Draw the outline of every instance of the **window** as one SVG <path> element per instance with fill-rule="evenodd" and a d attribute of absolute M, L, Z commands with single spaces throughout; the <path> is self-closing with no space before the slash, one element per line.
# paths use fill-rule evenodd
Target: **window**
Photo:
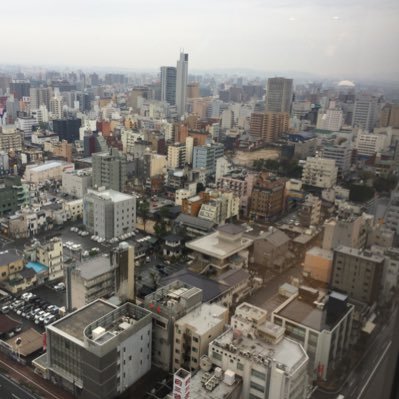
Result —
<path fill-rule="evenodd" d="M 217 360 L 222 360 L 222 355 L 213 351 L 212 353 L 212 357 Z"/>
<path fill-rule="evenodd" d="M 253 376 L 261 379 L 264 380 L 266 379 L 266 375 L 263 373 L 254 369 L 252 369 L 251 373 Z"/>
<path fill-rule="evenodd" d="M 265 387 L 252 381 L 251 380 L 250 387 L 261 392 L 264 392 L 265 391 Z"/>
<path fill-rule="evenodd" d="M 243 370 L 244 369 L 244 365 L 242 363 L 238 362 L 237 365 L 237 369 L 239 370 Z"/>

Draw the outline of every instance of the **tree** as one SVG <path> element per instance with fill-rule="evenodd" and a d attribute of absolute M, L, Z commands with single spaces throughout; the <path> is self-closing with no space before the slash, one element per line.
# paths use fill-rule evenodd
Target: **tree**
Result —
<path fill-rule="evenodd" d="M 166 226 L 166 222 L 162 219 L 156 222 L 154 226 L 154 231 L 156 236 L 161 237 L 167 234 Z"/>
<path fill-rule="evenodd" d="M 197 194 L 204 191 L 205 189 L 204 185 L 202 185 L 204 184 L 200 182 L 198 183 L 197 184 L 196 192 Z"/>
<path fill-rule="evenodd" d="M 149 202 L 146 200 L 142 200 L 144 201 L 140 201 L 138 209 L 138 213 L 141 218 L 142 218 L 143 224 L 143 230 L 145 231 L 146 224 L 148 220 L 149 216 Z"/>
<path fill-rule="evenodd" d="M 354 184 L 352 185 L 351 185 L 349 189 L 350 189 L 349 199 L 350 201 L 359 202 L 365 202 L 369 200 L 374 196 L 375 190 L 371 187 L 364 185 Z"/>
<path fill-rule="evenodd" d="M 396 186 L 398 182 L 398 178 L 393 175 L 389 175 L 385 177 L 380 176 L 375 178 L 373 182 L 373 186 L 375 190 L 379 193 L 388 192 L 388 193 L 393 190 Z"/>

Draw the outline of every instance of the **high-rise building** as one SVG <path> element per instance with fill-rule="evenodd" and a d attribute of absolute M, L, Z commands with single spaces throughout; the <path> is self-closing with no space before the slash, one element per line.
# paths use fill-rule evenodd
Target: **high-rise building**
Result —
<path fill-rule="evenodd" d="M 50 87 L 39 87 L 37 88 L 31 88 L 30 91 L 30 106 L 31 110 L 35 110 L 40 108 L 41 105 L 45 105 L 47 109 L 50 109 L 50 99 L 52 96 L 52 88 Z"/>
<path fill-rule="evenodd" d="M 171 105 L 176 105 L 176 67 L 168 66 L 162 66 L 160 72 L 161 70 L 161 101 L 167 102 Z"/>
<path fill-rule="evenodd" d="M 273 142 L 279 138 L 282 133 L 287 132 L 289 125 L 289 114 L 285 112 L 267 112 L 265 113 L 255 112 L 251 114 L 250 125 L 250 135 L 259 140 L 263 140 L 266 142 Z"/>
<path fill-rule="evenodd" d="M 30 82 L 22 80 L 13 80 L 10 84 L 10 93 L 14 95 L 14 96 L 17 100 L 21 100 L 24 97 L 29 97 L 30 95 Z"/>
<path fill-rule="evenodd" d="M 390 201 L 386 211 L 385 217 L 384 218 L 386 226 L 391 230 L 395 232 L 395 234 L 399 236 L 399 185 L 394 189 L 396 190 L 392 190 L 391 195 Z"/>
<path fill-rule="evenodd" d="M 69 118 L 65 119 L 57 119 L 53 120 L 53 128 L 54 132 L 58 135 L 60 140 L 66 140 L 70 143 L 74 142 L 75 140 L 79 140 L 79 130 L 81 126 L 81 119 L 77 118 Z"/>
<path fill-rule="evenodd" d="M 331 159 L 335 160 L 336 166 L 338 167 L 338 171 L 341 175 L 345 174 L 349 171 L 351 164 L 351 160 L 352 152 L 351 143 L 348 141 L 344 141 L 338 144 L 327 145 L 323 147 L 323 158 L 327 159 Z"/>
<path fill-rule="evenodd" d="M 202 146 L 195 146 L 193 152 L 193 168 L 197 169 L 202 168 L 206 169 L 207 174 L 211 174 L 215 173 L 216 169 L 216 160 L 224 155 L 224 145 L 220 143 L 215 143 Z"/>
<path fill-rule="evenodd" d="M 62 119 L 63 117 L 63 106 L 64 102 L 63 101 L 63 97 L 59 96 L 55 96 L 50 99 L 50 110 L 51 118 L 54 119 Z"/>
<path fill-rule="evenodd" d="M 389 121 L 389 126 L 393 127 L 394 128 L 399 128 L 399 104 L 393 104 L 391 109 Z"/>
<path fill-rule="evenodd" d="M 378 99 L 375 97 L 367 95 L 361 95 L 356 98 L 353 111 L 352 126 L 361 128 L 366 131 L 371 132 L 374 128 L 376 124 L 377 120 L 378 112 Z"/>
<path fill-rule="evenodd" d="M 269 78 L 267 84 L 266 98 L 266 102 L 265 107 L 266 111 L 275 112 L 284 112 L 291 113 L 291 108 L 293 93 L 293 80 L 280 77 L 276 77 L 274 78 Z"/>
<path fill-rule="evenodd" d="M 187 84 L 187 97 L 190 98 L 199 98 L 200 96 L 200 90 L 199 83 L 197 82 L 192 82 Z"/>
<path fill-rule="evenodd" d="M 325 112 L 319 111 L 317 121 L 317 129 L 332 131 L 340 131 L 344 120 L 343 117 L 343 111 L 339 109 L 327 109 Z"/>
<path fill-rule="evenodd" d="M 174 143 L 176 144 L 170 145 L 168 147 L 167 166 L 172 169 L 180 168 L 184 167 L 184 166 L 186 162 L 186 148 L 185 144 L 178 143 Z"/>
<path fill-rule="evenodd" d="M 88 230 L 94 234 L 108 240 L 115 237 L 119 237 L 126 233 L 132 232 L 135 226 L 136 216 L 136 201 L 135 197 L 112 190 L 105 190 L 97 191 L 89 189 L 84 199 L 83 221 Z"/>
<path fill-rule="evenodd" d="M 126 167 L 127 163 L 126 157 L 116 149 L 112 147 L 108 153 L 95 153 L 92 157 L 92 177 L 93 187 L 105 187 L 106 189 L 110 189 L 121 192 L 124 190 L 127 179 Z"/>
<path fill-rule="evenodd" d="M 184 115 L 186 109 L 187 95 L 188 70 L 188 54 L 181 52 L 180 54 L 180 58 L 177 62 L 176 75 L 176 102 L 177 114 L 180 116 Z"/>
<path fill-rule="evenodd" d="M 334 186 L 337 182 L 337 178 L 338 168 L 336 167 L 335 160 L 331 159 L 327 159 L 318 157 L 307 157 L 303 167 L 302 178 L 302 183 L 306 185 L 322 188 L 330 188 Z"/>
<path fill-rule="evenodd" d="M 333 270 L 330 284 L 332 289 L 340 291 L 345 293 L 356 300 L 371 304 L 377 301 L 381 290 L 385 259 L 383 255 L 371 251 L 342 246 L 340 246 L 334 250 Z"/>
<path fill-rule="evenodd" d="M 152 319 L 149 311 L 131 303 L 127 302 L 118 307 L 104 300 L 98 299 L 46 327 L 46 337 L 47 351 L 33 361 L 36 373 L 52 381 L 56 381 L 58 385 L 71 392 L 73 396 L 90 399 L 107 399 L 119 396 L 151 369 L 151 351 Z"/>

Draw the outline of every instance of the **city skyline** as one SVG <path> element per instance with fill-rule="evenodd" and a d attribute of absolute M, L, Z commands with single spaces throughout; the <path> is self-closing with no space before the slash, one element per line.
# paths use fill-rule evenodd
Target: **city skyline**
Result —
<path fill-rule="evenodd" d="M 2 61 L 6 64 L 48 65 L 53 64 L 70 66 L 122 68 L 140 70 L 158 70 L 161 65 L 174 65 L 179 48 L 190 54 L 190 71 L 205 70 L 233 70 L 280 71 L 285 74 L 294 71 L 324 76 L 395 79 L 397 75 L 395 70 L 399 55 L 393 50 L 399 34 L 399 28 L 396 23 L 399 12 L 398 2 L 387 0 L 378 3 L 374 0 L 370 0 L 366 7 L 362 1 L 302 2 L 300 7 L 291 0 L 275 2 L 250 0 L 246 1 L 191 2 L 187 3 L 177 0 L 166 3 L 156 0 L 145 2 L 118 0 L 111 3 L 105 0 L 99 3 L 88 0 L 82 2 L 70 1 L 62 13 L 48 0 L 41 0 L 34 4 L 23 0 L 17 14 L 11 4 L 2 5 L 3 27 L 8 31 L 14 31 L 13 40 L 2 42 Z M 51 51 L 45 58 L 38 48 L 39 43 L 45 48 L 46 42 Z"/>

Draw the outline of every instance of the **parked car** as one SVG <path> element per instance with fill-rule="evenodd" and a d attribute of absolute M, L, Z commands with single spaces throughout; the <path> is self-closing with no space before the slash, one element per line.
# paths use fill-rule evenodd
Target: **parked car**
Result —
<path fill-rule="evenodd" d="M 5 314 L 9 312 L 11 308 L 9 307 L 11 306 L 6 305 L 2 307 L 1 310 L 2 313 Z"/>

